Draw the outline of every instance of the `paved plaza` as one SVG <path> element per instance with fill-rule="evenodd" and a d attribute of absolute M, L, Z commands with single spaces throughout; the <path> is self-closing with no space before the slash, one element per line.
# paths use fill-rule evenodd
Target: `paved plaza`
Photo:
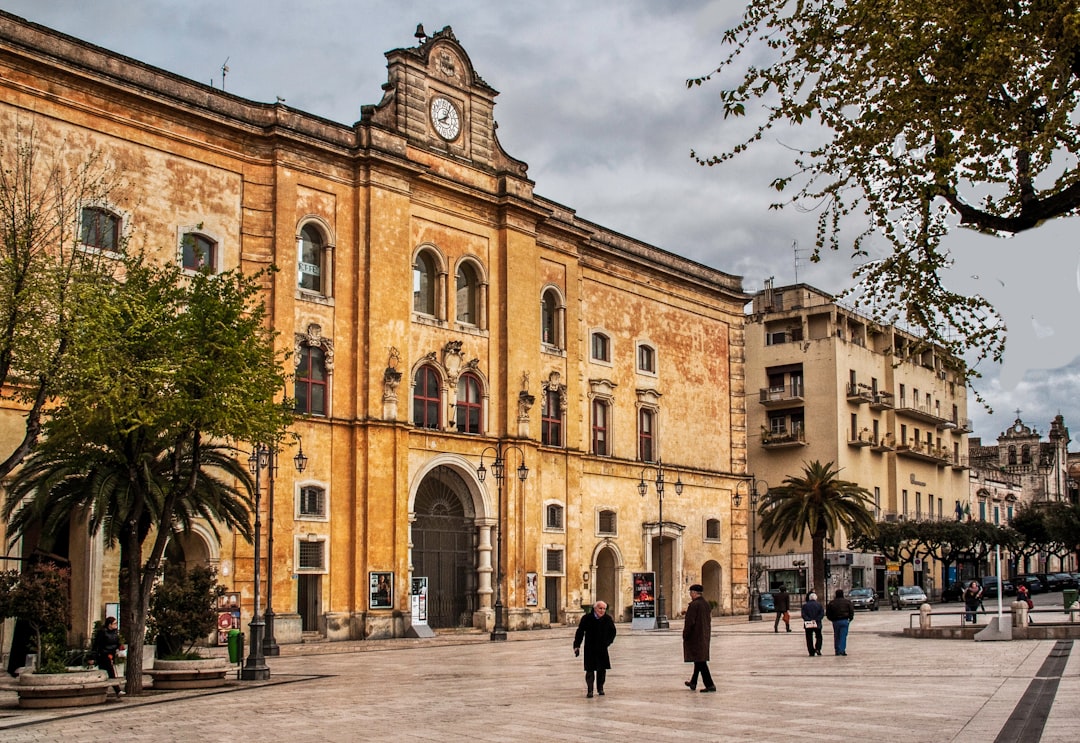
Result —
<path fill-rule="evenodd" d="M 148 692 L 142 697 L 110 700 L 106 705 L 69 711 L 19 710 L 11 682 L 0 687 L 0 739 L 7 743 L 23 741 L 294 741 L 579 741 L 583 740 L 656 741 L 799 740 L 1023 741 L 1070 742 L 1080 741 L 1080 647 L 1073 652 L 1072 641 L 985 642 L 913 639 L 901 636 L 908 612 L 859 613 L 852 627 L 846 658 L 832 655 L 830 629 L 826 628 L 823 657 L 808 657 L 801 629 L 773 634 L 771 617 L 751 624 L 744 618 L 722 618 L 714 624 L 711 665 L 719 690 L 715 695 L 691 692 L 683 685 L 691 667 L 681 662 L 680 621 L 673 621 L 668 631 L 635 631 L 620 623 L 604 697 L 586 699 L 581 661 L 572 657 L 572 627 L 514 633 L 506 643 L 492 643 L 478 634 L 440 635 L 436 638 L 283 646 L 281 656 L 269 659 L 272 676 L 268 682 L 232 682 L 224 689 L 189 692 Z"/>

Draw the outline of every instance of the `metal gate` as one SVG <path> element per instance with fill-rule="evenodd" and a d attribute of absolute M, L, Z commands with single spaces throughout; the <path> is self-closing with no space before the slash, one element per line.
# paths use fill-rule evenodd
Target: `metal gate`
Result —
<path fill-rule="evenodd" d="M 428 577 L 428 625 L 434 628 L 472 627 L 472 615 L 478 607 L 475 589 L 475 551 L 473 545 L 474 526 L 471 514 L 466 513 L 463 496 L 467 492 L 465 484 L 458 475 L 448 468 L 440 467 L 425 477 L 418 490 L 414 508 L 415 518 L 412 529 L 414 575 Z"/>

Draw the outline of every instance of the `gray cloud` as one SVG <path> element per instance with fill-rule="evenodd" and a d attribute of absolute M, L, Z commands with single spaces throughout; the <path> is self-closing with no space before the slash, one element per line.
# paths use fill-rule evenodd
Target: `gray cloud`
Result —
<path fill-rule="evenodd" d="M 554 0 L 539 5 L 480 0 L 469 2 L 342 0 L 303 3 L 281 0 L 144 0 L 136 2 L 113 0 L 6 0 L 5 10 L 180 75 L 221 86 L 221 65 L 228 59 L 227 91 L 257 101 L 284 97 L 289 106 L 346 124 L 358 120 L 361 105 L 378 102 L 385 77 L 385 50 L 414 45 L 413 29 L 422 22 L 429 34 L 451 24 L 480 75 L 500 92 L 496 108 L 500 141 L 510 154 L 529 163 L 538 193 L 575 209 L 584 218 L 744 278 L 747 289 L 757 289 L 770 275 L 783 284 L 796 278 L 793 242 L 803 250 L 797 279 L 836 293 L 849 283 L 853 260 L 845 253 L 829 254 L 820 265 L 807 262 L 815 237 L 816 214 L 767 208 L 777 197 L 768 182 L 791 170 L 791 148 L 813 140 L 813 130 L 777 129 L 748 154 L 719 168 L 701 168 L 688 157 L 691 149 L 711 155 L 751 134 L 750 121 L 721 119 L 717 84 L 686 90 L 684 80 L 713 70 L 727 51 L 719 45 L 722 31 L 736 22 L 745 5 L 739 0 L 600 0 L 590 3 Z M 1006 242 L 962 234 L 948 238 L 958 262 L 949 279 L 962 291 L 979 292 L 998 305 L 1008 324 L 1010 345 L 1003 369 L 985 365 L 981 389 L 996 413 L 970 405 L 978 434 L 991 439 L 1008 426 L 1019 407 L 1025 420 L 1043 430 L 1058 411 L 1080 426 L 1077 305 L 1080 301 L 1073 219 Z"/>

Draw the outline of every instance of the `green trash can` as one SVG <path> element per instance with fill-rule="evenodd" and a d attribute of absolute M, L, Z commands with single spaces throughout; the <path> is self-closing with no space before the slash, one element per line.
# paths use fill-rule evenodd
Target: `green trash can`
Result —
<path fill-rule="evenodd" d="M 237 629 L 233 629 L 228 632 L 227 640 L 229 659 L 231 663 L 236 664 L 241 662 L 243 650 L 242 647 L 242 632 Z"/>
<path fill-rule="evenodd" d="M 1062 592 L 1064 610 L 1068 612 L 1071 606 L 1078 601 L 1078 597 L 1080 597 L 1080 592 L 1076 589 L 1064 589 Z"/>

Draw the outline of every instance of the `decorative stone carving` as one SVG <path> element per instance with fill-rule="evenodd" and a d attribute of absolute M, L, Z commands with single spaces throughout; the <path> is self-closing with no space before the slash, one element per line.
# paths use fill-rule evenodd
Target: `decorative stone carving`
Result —
<path fill-rule="evenodd" d="M 303 346 L 322 348 L 324 355 L 324 363 L 327 374 L 333 370 L 334 362 L 334 345 L 332 340 L 322 336 L 320 325 L 313 323 L 308 325 L 306 333 L 296 333 L 294 341 L 294 365 L 299 366 Z"/>
<path fill-rule="evenodd" d="M 384 380 L 383 378 L 384 391 L 383 398 L 384 402 L 397 402 L 397 390 L 403 374 L 396 368 L 401 361 L 400 354 L 396 348 L 390 346 L 387 366 L 384 372 Z"/>

